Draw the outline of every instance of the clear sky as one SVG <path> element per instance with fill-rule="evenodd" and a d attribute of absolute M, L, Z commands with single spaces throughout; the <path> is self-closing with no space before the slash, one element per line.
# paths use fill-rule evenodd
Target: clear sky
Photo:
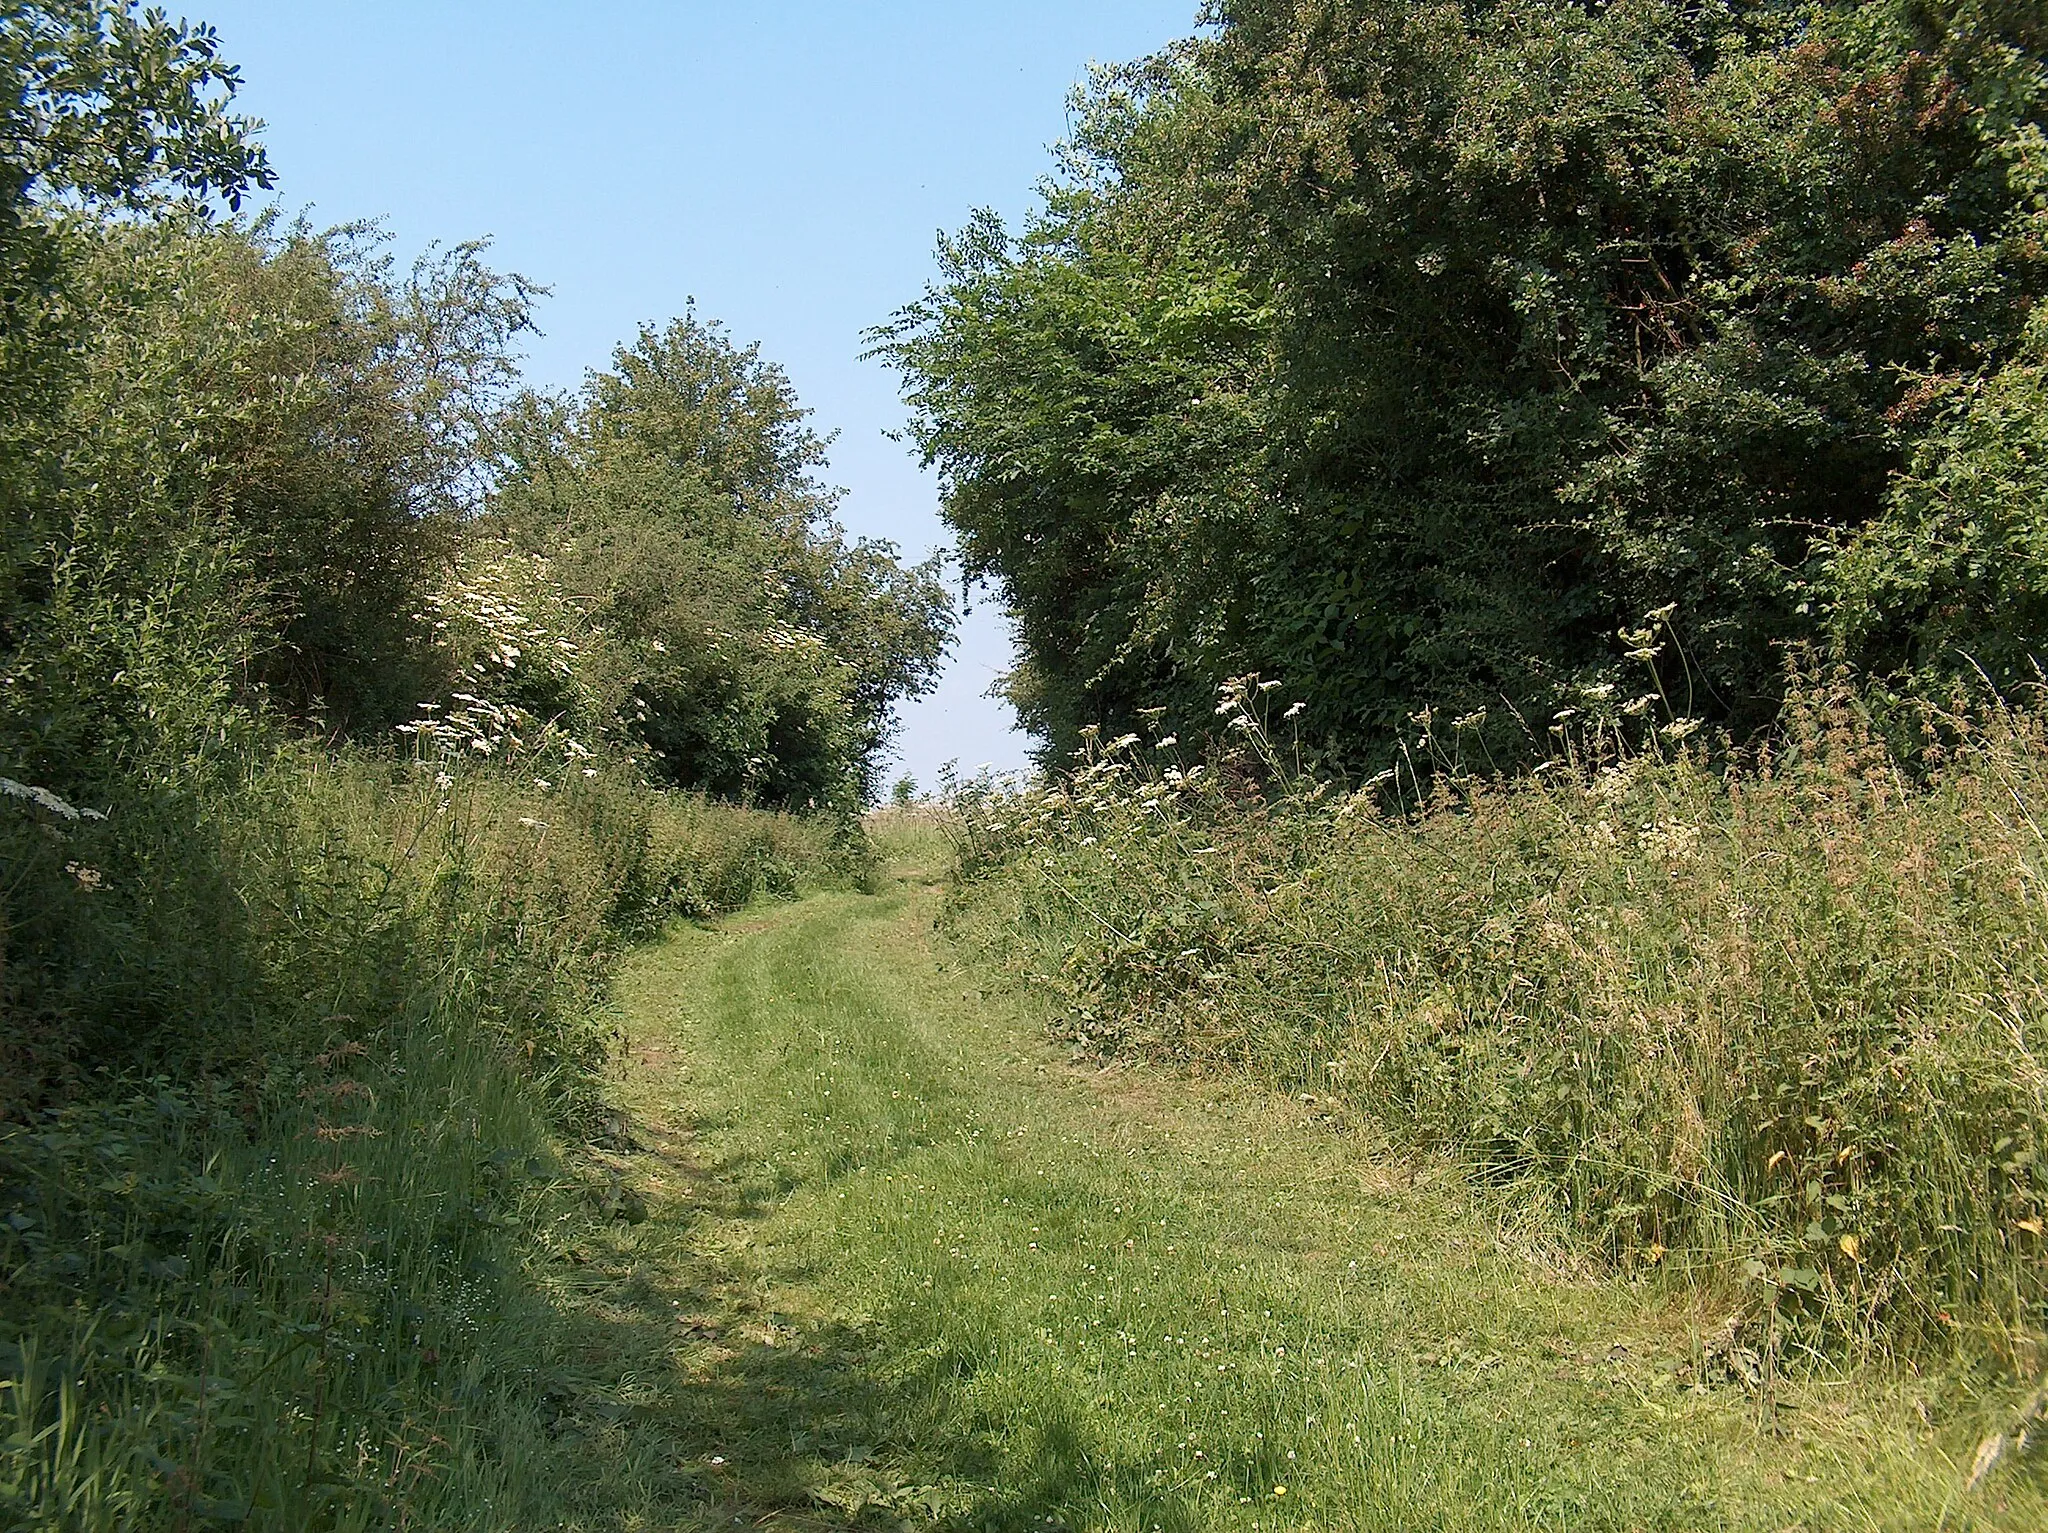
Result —
<path fill-rule="evenodd" d="M 730 3 L 588 0 L 572 5 L 505 0 L 189 0 L 189 13 L 217 26 L 226 56 L 244 67 L 243 108 L 262 118 L 283 205 L 324 222 L 384 218 L 403 259 L 430 242 L 493 236 L 493 263 L 549 286 L 527 371 L 542 386 L 573 385 L 641 324 L 680 314 L 688 300 L 785 367 L 821 431 L 838 430 L 830 479 L 848 490 L 842 516 L 854 533 L 893 539 L 914 557 L 945 541 L 935 486 L 906 447 L 884 437 L 903 417 L 893 374 L 859 358 L 862 331 L 917 295 L 931 275 L 934 238 L 983 204 L 1021 218 L 1065 128 L 1066 95 L 1092 62 L 1135 59 L 1192 30 L 1196 0 L 836 0 Z M 906 710 L 900 764 L 929 786 L 941 761 L 1020 766 L 1027 746 L 1004 706 L 980 696 L 1009 659 L 1009 637 L 992 606 L 978 602 L 940 690 Z"/>

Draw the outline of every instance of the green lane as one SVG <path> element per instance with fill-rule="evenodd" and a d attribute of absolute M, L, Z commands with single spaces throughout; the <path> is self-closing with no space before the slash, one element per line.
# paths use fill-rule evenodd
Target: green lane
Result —
<path fill-rule="evenodd" d="M 1810 1382 L 1763 1397 L 1720 1370 L 1703 1342 L 1719 1318 L 1592 1272 L 1474 1201 L 1454 1175 L 1377 1158 L 1364 1131 L 1243 1087 L 1089 1068 L 1049 1049 L 1025 1005 L 986 996 L 933 934 L 936 881 L 912 868 L 882 896 L 829 895 L 678 935 L 631 961 L 620 991 L 631 1046 L 626 1088 L 641 1143 L 613 1160 L 648 1200 L 646 1222 L 617 1225 L 590 1264 L 591 1390 L 618 1413 L 586 1412 L 586 1431 L 633 1494 L 593 1494 L 591 1525 L 951 1526 L 960 1528 L 1819 1529 L 2041 1526 L 2042 1502 L 1982 1503 L 1959 1494 L 1965 1430 L 1932 1431 L 1908 1411 L 1903 1384 Z"/>

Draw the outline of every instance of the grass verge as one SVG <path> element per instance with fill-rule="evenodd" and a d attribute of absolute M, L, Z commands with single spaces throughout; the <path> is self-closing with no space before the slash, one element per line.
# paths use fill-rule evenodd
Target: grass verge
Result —
<path fill-rule="evenodd" d="M 866 857 L 831 825 L 660 795 L 597 776 L 557 790 L 502 772 L 315 759 L 274 768 L 197 816 L 115 814 L 10 824 L 8 1021 L 41 1019 L 49 1046 L 30 1055 L 0 1113 L 0 1526 L 56 1530 L 498 1528 L 549 1526 L 579 1469 L 558 1448 L 560 1312 L 537 1275 L 573 1233 L 617 1211 L 617 1190 L 557 1146 L 617 1132 L 599 1089 L 614 1025 L 604 983 L 620 947 L 668 918 L 865 876 Z"/>
<path fill-rule="evenodd" d="M 1651 735 L 1652 750 L 1597 739 L 1532 778 L 1503 782 L 1456 771 L 1456 723 L 1438 722 L 1439 775 L 1392 802 L 1371 786 L 1348 794 L 1305 776 L 1261 724 L 1264 692 L 1240 683 L 1222 701 L 1235 751 L 1187 764 L 1169 742 L 1106 744 L 1067 782 L 963 804 L 971 879 L 954 913 L 957 933 L 1054 1000 L 1060 1031 L 1095 1054 L 1248 1071 L 1288 1091 L 1339 1101 L 1415 1149 L 1454 1156 L 1481 1181 L 1513 1188 L 1579 1248 L 1628 1271 L 1676 1273 L 1742 1315 L 1743 1343 L 1769 1372 L 1847 1356 L 1974 1357 L 2025 1381 L 2043 1368 L 2048 1106 L 2047 726 L 2041 713 L 1998 707 L 1928 714 L 1910 753 L 1887 744 L 1852 688 L 1805 678 L 1776 746 L 1730 761 Z"/>

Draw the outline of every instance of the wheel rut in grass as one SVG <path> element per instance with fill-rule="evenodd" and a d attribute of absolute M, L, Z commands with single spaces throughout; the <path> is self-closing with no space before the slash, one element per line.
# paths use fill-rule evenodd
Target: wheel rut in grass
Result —
<path fill-rule="evenodd" d="M 1366 1135 L 1249 1086 L 1077 1065 L 1049 1046 L 1027 1002 L 986 992 L 932 932 L 940 894 L 928 872 L 911 867 L 878 896 L 827 895 L 674 936 L 630 961 L 619 991 L 629 1041 L 622 1087 L 639 1145 L 610 1161 L 644 1199 L 644 1219 L 616 1221 L 593 1236 L 586 1389 L 600 1407 L 575 1418 L 610 1465 L 591 1525 L 941 1526 L 963 1528 L 1953 1528 L 2040 1526 L 2041 1499 L 2025 1480 L 1994 1497 L 1960 1497 L 1955 1456 L 1968 1430 L 1924 1425 L 1905 1386 L 1865 1378 L 1780 1389 L 1768 1400 L 1715 1372 L 1704 1348 L 1720 1317 L 1595 1272 L 1480 1207 L 1454 1173 L 1374 1158 Z"/>

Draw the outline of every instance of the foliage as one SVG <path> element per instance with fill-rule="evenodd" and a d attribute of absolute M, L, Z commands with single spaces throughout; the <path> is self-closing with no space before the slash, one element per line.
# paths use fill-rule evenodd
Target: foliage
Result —
<path fill-rule="evenodd" d="M 2021 353 L 1995 376 L 1976 386 L 1952 386 L 1941 403 L 1939 422 L 1920 440 L 1883 513 L 1845 545 L 1829 575 L 1836 597 L 1830 620 L 1842 650 L 1867 655 L 1887 672 L 1938 676 L 1961 661 L 1979 667 L 1995 685 L 2007 687 L 2039 679 L 2039 636 L 2048 629 L 2048 305 L 2035 310 Z"/>
<path fill-rule="evenodd" d="M 51 1527 L 529 1525 L 529 1486 L 509 1467 L 552 1452 L 532 1348 L 555 1333 L 526 1266 L 578 1220 L 553 1143 L 610 1131 L 599 1091 L 612 1034 L 602 991 L 619 948 L 665 923 L 823 882 L 866 884 L 873 864 L 856 826 L 660 792 L 601 726 L 617 714 L 621 673 L 587 663 L 607 635 L 557 578 L 553 550 L 513 548 L 483 513 L 512 430 L 513 347 L 536 293 L 464 244 L 395 271 L 374 232 L 222 218 L 219 205 L 270 181 L 210 33 L 117 3 L 49 3 L 0 16 L 0 845 L 0 1524 Z M 738 547 L 717 575 L 763 580 Z"/>
<path fill-rule="evenodd" d="M 1668 689 L 1744 736 L 1775 718 L 1784 642 L 1831 637 L 1863 668 L 1966 666 L 1955 650 L 1984 651 L 2009 670 L 2032 654 L 2032 565 L 1992 554 L 2025 525 L 2028 481 L 1998 471 L 2024 458 L 2030 317 L 2044 294 L 2044 40 L 2038 6 L 1978 0 L 1943 6 L 1820 0 L 1788 6 L 1522 0 L 1450 8 L 1365 0 L 1219 0 L 1207 35 L 1094 81 L 1043 211 L 1016 240 L 987 214 L 942 247 L 943 280 L 877 336 L 905 377 L 925 458 L 940 468 L 968 571 L 995 579 L 1025 649 L 1010 688 L 1056 761 L 1090 721 L 1120 732 L 1160 705 L 1183 732 L 1201 726 L 1220 680 L 1254 669 L 1298 679 L 1322 748 L 1350 765 L 1376 759 L 1420 701 L 1492 713 L 1487 743 L 1503 760 L 1541 757 L 1541 720 L 1580 686 L 1618 680 L 1611 638 L 1636 612 L 1678 604 Z M 1952 508 L 1942 487 L 1968 479 L 1979 500 Z M 1964 521 L 1984 545 L 1953 554 Z"/>
<path fill-rule="evenodd" d="M 1797 678 L 1784 745 L 1724 771 L 1660 732 L 1639 748 L 1602 725 L 1536 777 L 1505 782 L 1456 769 L 1455 745 L 1478 721 L 1438 721 L 1397 771 L 1411 809 L 1388 808 L 1380 785 L 1346 793 L 1302 775 L 1268 731 L 1262 692 L 1238 683 L 1222 699 L 1231 750 L 1188 765 L 1171 741 L 1091 743 L 1074 775 L 1042 788 L 962 799 L 967 884 L 958 918 L 1063 1002 L 1072 1035 L 1089 1050 L 1238 1068 L 1358 1109 L 1409 1145 L 1451 1151 L 1480 1174 L 1543 1197 L 1579 1242 L 1629 1267 L 1674 1266 L 1743 1295 L 1773 1345 L 1966 1346 L 2025 1366 L 2039 1340 L 2048 1180 L 2039 1160 L 2048 1100 L 2040 1022 L 2048 962 L 2039 898 L 2048 725 L 2036 710 L 1927 711 L 1923 777 L 1904 772 L 1845 683 Z"/>
<path fill-rule="evenodd" d="M 55 588 L 76 566 L 106 562 L 100 549 L 75 560 L 59 550 L 66 488 L 91 478 L 92 463 L 73 461 L 61 426 L 89 340 L 91 314 L 80 284 L 86 265 L 81 247 L 112 209 L 140 213 L 183 205 L 183 217 L 203 217 L 208 198 L 236 201 L 244 192 L 272 184 L 267 161 L 248 136 L 253 124 L 229 111 L 239 74 L 219 59 L 212 32 L 104 0 L 55 0 L 10 7 L 0 19 L 0 355 L 0 673 L 8 738 L 0 748 L 22 770 L 23 736 L 47 721 L 18 689 L 22 651 L 35 645 L 25 630 L 64 598 Z M 218 558 L 210 551 L 161 550 L 158 572 L 165 590 L 189 595 L 218 584 Z M 204 616 L 196 625 L 203 644 L 230 637 Z M 162 627 L 146 612 L 132 614 L 137 628 Z"/>
<path fill-rule="evenodd" d="M 243 192 L 272 185 L 267 160 L 250 135 L 255 124 L 228 111 L 240 71 L 218 58 L 218 38 L 209 26 L 170 22 L 159 10 L 138 14 L 134 0 L 39 0 L 11 6 L 0 22 L 0 140 L 6 177 L 0 191 L 10 229 L 27 206 L 64 201 L 146 207 L 168 195 L 238 199 Z"/>
<path fill-rule="evenodd" d="M 720 328 L 688 316 L 660 331 L 645 329 L 571 402 L 528 401 L 524 431 L 507 434 L 510 467 L 492 519 L 524 557 L 547 559 L 564 600 L 584 615 L 585 673 L 598 705 L 586 728 L 639 755 L 662 781 L 773 806 L 851 805 L 872 794 L 895 703 L 929 688 L 949 640 L 953 615 L 934 563 L 905 568 L 889 544 L 847 538 L 831 517 L 836 497 L 815 480 L 827 443 L 809 431 L 782 370 L 729 341 Z"/>
<path fill-rule="evenodd" d="M 396 279 L 365 231 L 224 227 L 179 219 L 72 231 L 71 295 L 84 306 L 67 386 L 38 425 L 31 474 L 41 487 L 13 522 L 15 559 L 0 614 L 0 681 L 10 697 L 0 747 L 19 775 L 94 797 L 142 774 L 185 774 L 203 757 L 233 758 L 268 716 L 372 734 L 405 715 L 440 665 L 418 620 L 422 579 L 449 547 L 480 416 L 507 375 L 506 342 L 526 323 L 528 288 L 484 269 L 473 246 L 428 259 Z"/>

